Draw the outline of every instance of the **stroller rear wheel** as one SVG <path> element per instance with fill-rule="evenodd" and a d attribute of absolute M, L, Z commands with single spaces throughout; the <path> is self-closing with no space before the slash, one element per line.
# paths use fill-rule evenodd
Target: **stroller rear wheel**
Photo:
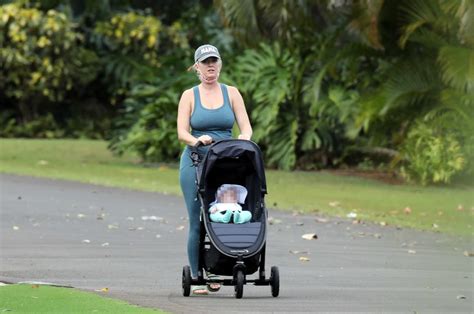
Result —
<path fill-rule="evenodd" d="M 191 273 L 190 268 L 189 266 L 185 266 L 183 267 L 182 276 L 182 288 L 183 296 L 187 297 L 190 295 L 191 287 Z"/>
<path fill-rule="evenodd" d="M 271 269 L 270 281 L 272 296 L 274 297 L 278 297 L 279 293 L 279 287 L 280 285 L 279 280 L 279 271 L 278 267 L 274 266 L 272 266 Z"/>
<path fill-rule="evenodd" d="M 238 270 L 236 273 L 235 279 L 236 283 L 235 288 L 235 297 L 238 299 L 242 298 L 243 294 L 243 289 L 245 278 L 244 274 L 242 270 Z"/>

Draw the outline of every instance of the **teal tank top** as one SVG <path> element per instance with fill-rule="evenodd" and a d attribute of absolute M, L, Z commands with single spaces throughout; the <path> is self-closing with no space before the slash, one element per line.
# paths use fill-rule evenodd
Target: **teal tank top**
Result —
<path fill-rule="evenodd" d="M 234 113 L 231 106 L 227 88 L 225 84 L 220 84 L 224 101 L 223 105 L 215 109 L 210 109 L 206 108 L 202 105 L 198 86 L 193 87 L 194 97 L 194 109 L 190 119 L 191 133 L 196 138 L 202 135 L 209 135 L 215 140 L 226 139 L 232 137 L 232 130 L 235 120 Z"/>

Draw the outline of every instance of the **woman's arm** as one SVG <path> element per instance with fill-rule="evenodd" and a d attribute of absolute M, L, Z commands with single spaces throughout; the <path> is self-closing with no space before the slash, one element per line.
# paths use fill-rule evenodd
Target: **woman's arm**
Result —
<path fill-rule="evenodd" d="M 178 108 L 177 123 L 177 127 L 178 139 L 188 145 L 192 146 L 196 144 L 197 140 L 195 137 L 190 134 L 190 120 L 192 109 L 191 96 L 190 90 L 186 90 L 182 95 L 179 102 Z"/>
<path fill-rule="evenodd" d="M 250 140 L 253 132 L 243 99 L 240 93 L 236 87 L 229 86 L 230 95 L 232 106 L 236 119 L 240 132 L 239 139 L 243 139 Z"/>

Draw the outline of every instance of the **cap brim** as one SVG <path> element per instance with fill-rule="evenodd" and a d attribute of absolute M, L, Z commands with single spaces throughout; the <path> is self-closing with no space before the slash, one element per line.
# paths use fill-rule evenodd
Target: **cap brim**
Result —
<path fill-rule="evenodd" d="M 220 55 L 219 55 L 215 53 L 208 53 L 210 54 L 206 54 L 200 57 L 200 59 L 199 57 L 197 61 L 199 62 L 203 61 L 208 58 L 211 57 L 215 57 L 219 59 L 220 59 Z"/>

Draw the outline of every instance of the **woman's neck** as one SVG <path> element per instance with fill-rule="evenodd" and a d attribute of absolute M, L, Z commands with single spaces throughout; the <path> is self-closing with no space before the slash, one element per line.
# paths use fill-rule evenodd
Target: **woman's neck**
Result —
<path fill-rule="evenodd" d="M 211 83 L 201 82 L 200 86 L 204 89 L 202 90 L 211 91 L 217 88 L 218 86 L 219 88 L 219 84 L 217 80 Z"/>

